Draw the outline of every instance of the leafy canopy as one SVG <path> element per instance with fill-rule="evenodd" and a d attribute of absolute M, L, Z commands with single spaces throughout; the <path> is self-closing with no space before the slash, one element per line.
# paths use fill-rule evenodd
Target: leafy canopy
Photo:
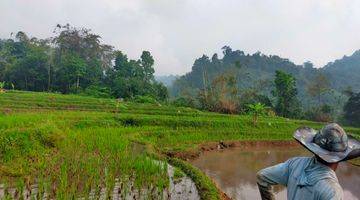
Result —
<path fill-rule="evenodd" d="M 277 102 L 275 108 L 276 111 L 278 115 L 286 117 L 296 117 L 299 113 L 300 108 L 299 105 L 296 95 L 297 95 L 296 82 L 295 78 L 291 75 L 282 71 L 277 70 L 276 73 L 274 83 L 276 88 L 272 91 L 274 96 L 277 98 Z"/>
<path fill-rule="evenodd" d="M 31 38 L 27 36 L 25 32 L 18 32 L 13 39 L 0 40 L 0 81 L 5 83 L 3 87 L 20 90 L 39 91 L 52 91 L 64 93 L 82 93 L 88 95 L 107 97 L 111 96 L 118 98 L 132 98 L 138 95 L 148 95 L 159 100 L 165 100 L 168 96 L 166 87 L 160 83 L 156 82 L 154 78 L 154 59 L 149 51 L 144 51 L 138 60 L 129 60 L 126 55 L 120 51 L 116 50 L 112 46 L 102 43 L 99 35 L 92 33 L 90 29 L 84 28 L 78 28 L 68 24 L 64 25 L 57 25 L 54 31 L 54 37 L 45 39 Z"/>

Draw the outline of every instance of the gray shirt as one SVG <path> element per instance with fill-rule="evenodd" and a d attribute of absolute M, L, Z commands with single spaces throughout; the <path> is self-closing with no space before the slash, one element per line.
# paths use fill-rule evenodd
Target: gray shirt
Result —
<path fill-rule="evenodd" d="M 327 166 L 317 161 L 315 157 L 296 157 L 291 159 L 290 159 L 283 163 L 263 169 L 257 173 L 257 182 L 263 200 L 270 200 L 275 199 L 272 190 L 272 185 L 275 185 L 279 184 L 287 187 L 287 200 L 343 200 L 343 191 L 333 170 Z"/>

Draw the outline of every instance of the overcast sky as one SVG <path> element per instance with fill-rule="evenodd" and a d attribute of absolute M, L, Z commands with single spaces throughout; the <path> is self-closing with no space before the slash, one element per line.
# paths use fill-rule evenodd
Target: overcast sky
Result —
<path fill-rule="evenodd" d="M 205 54 L 210 55 L 221 52 L 221 47 L 225 45 L 251 53 L 260 51 L 266 54 L 277 55 L 288 58 L 298 64 L 308 60 L 312 61 L 316 67 L 320 67 L 330 61 L 352 53 L 360 47 L 360 1 L 356 0 L 209 0 L 66 0 L 0 0 L 0 38 L 8 38 L 11 32 L 24 31 L 33 36 L 42 38 L 51 36 L 55 25 L 69 23 L 75 26 L 90 28 L 95 33 L 101 35 L 104 43 L 110 44 L 123 51 L 131 58 L 138 58 L 143 50 L 150 50 L 156 61 L 155 69 L 157 75 L 172 74 L 183 74 L 189 71 L 195 59 Z"/>

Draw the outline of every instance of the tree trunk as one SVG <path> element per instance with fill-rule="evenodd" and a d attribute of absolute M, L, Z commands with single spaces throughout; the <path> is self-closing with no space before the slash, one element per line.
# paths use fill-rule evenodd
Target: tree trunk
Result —
<path fill-rule="evenodd" d="M 205 76 L 206 78 L 206 71 L 203 71 L 203 85 L 204 91 L 205 101 L 208 102 L 207 93 L 207 84 Z"/>
<path fill-rule="evenodd" d="M 28 89 L 27 76 L 25 74 L 25 90 L 29 90 Z"/>
<path fill-rule="evenodd" d="M 47 88 L 48 92 L 50 92 L 51 78 L 51 70 L 50 72 L 51 68 L 51 65 L 49 65 L 48 72 L 48 87 Z"/>
<path fill-rule="evenodd" d="M 258 119 L 258 114 L 255 113 L 253 116 L 253 125 L 256 126 Z"/>
<path fill-rule="evenodd" d="M 76 86 L 77 90 L 79 87 L 79 76 L 77 76 L 77 81 Z"/>

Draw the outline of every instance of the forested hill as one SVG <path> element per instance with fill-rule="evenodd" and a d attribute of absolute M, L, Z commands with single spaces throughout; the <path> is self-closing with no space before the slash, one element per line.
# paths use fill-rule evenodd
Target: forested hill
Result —
<path fill-rule="evenodd" d="M 166 86 L 168 87 L 172 86 L 173 82 L 178 78 L 181 76 L 175 75 L 163 75 L 161 76 L 155 76 L 155 80 L 156 80 L 162 83 Z"/>
<path fill-rule="evenodd" d="M 181 77 L 175 82 L 171 90 L 173 96 L 192 95 L 196 95 L 199 89 L 204 88 L 204 85 L 211 85 L 213 80 L 220 75 L 231 75 L 236 77 L 236 84 L 240 94 L 249 90 L 269 96 L 271 96 L 272 85 L 276 70 L 281 70 L 291 74 L 296 78 L 298 91 L 298 96 L 303 105 L 310 105 L 317 101 L 312 96 L 308 94 L 308 88 L 316 79 L 321 73 L 329 84 L 329 92 L 325 96 L 324 103 L 333 104 L 339 104 L 334 100 L 344 102 L 345 98 L 340 92 L 350 87 L 357 92 L 360 88 L 360 52 L 358 51 L 351 56 L 336 61 L 327 65 L 322 69 L 316 69 L 311 62 L 307 62 L 302 65 L 297 65 L 287 59 L 274 55 L 265 55 L 259 52 L 251 55 L 239 50 L 232 50 L 229 46 L 222 47 L 223 53 L 222 59 L 215 53 L 211 58 L 205 55 L 195 60 L 192 71 Z"/>
<path fill-rule="evenodd" d="M 174 85 L 175 94 L 182 89 L 197 88 L 203 88 L 204 81 L 210 81 L 218 75 L 224 73 L 229 73 L 236 76 L 239 87 L 241 88 L 254 86 L 254 83 L 260 80 L 265 82 L 271 80 L 276 70 L 282 70 L 297 76 L 301 84 L 305 78 L 300 78 L 304 73 L 308 74 L 307 78 L 311 78 L 312 72 L 317 70 L 311 67 L 304 69 L 300 66 L 296 65 L 287 59 L 281 58 L 278 56 L 268 56 L 264 55 L 259 52 L 252 55 L 246 54 L 242 51 L 238 50 L 234 51 L 229 47 L 225 46 L 223 49 L 223 57 L 221 60 L 216 53 L 210 58 L 204 54 L 201 58 L 196 59 L 192 67 L 192 71 L 181 77 Z M 206 80 L 204 79 L 204 75 L 206 76 Z"/>
<path fill-rule="evenodd" d="M 329 63 L 322 69 L 327 75 L 330 79 L 334 88 L 338 89 L 338 90 L 348 86 L 351 86 L 354 91 L 360 91 L 360 50 L 356 50 L 351 56 L 344 56 L 343 58 L 336 60 L 333 62 Z"/>

